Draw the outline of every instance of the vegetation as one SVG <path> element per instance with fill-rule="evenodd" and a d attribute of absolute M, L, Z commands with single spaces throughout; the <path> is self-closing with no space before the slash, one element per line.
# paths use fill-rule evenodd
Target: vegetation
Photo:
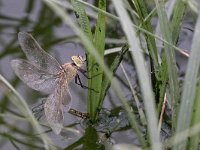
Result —
<path fill-rule="evenodd" d="M 0 87 L 2 92 L 0 104 L 1 111 L 0 118 L 1 128 L 0 132 L 1 138 L 0 146 L 4 148 L 4 141 L 9 141 L 10 146 L 14 149 L 113 149 L 121 148 L 150 149 L 156 150 L 163 149 L 185 150 L 183 149 L 198 149 L 200 140 L 199 139 L 200 126 L 199 121 L 200 102 L 199 95 L 200 88 L 199 84 L 200 44 L 199 38 L 200 34 L 199 30 L 200 26 L 198 3 L 191 1 L 186 1 L 178 0 L 173 4 L 174 1 L 167 1 L 156 0 L 152 1 L 130 0 L 127 1 L 117 0 L 110 1 L 102 0 L 95 1 L 91 4 L 81 0 L 60 1 L 48 0 L 41 1 L 41 10 L 38 14 L 36 22 L 32 21 L 29 16 L 33 13 L 35 2 L 30 0 L 27 4 L 25 11 L 28 15 L 20 19 L 16 19 L 9 16 L 0 16 L 5 20 L 16 21 L 18 25 L 8 24 L 2 24 L 1 31 L 6 31 L 6 29 L 14 29 L 16 34 L 11 35 L 12 39 L 9 43 L 2 41 L 3 49 L 0 54 L 2 60 L 7 56 L 24 57 L 22 52 L 19 48 L 16 36 L 19 31 L 30 30 L 34 37 L 42 43 L 42 47 L 47 50 L 55 45 L 66 42 L 71 42 L 78 43 L 85 52 L 87 60 L 88 89 L 86 105 L 89 116 L 80 121 L 75 121 L 71 124 L 65 122 L 66 125 L 60 134 L 55 136 L 45 119 L 34 117 L 34 113 L 42 113 L 44 108 L 42 99 L 40 105 L 36 107 L 31 112 L 31 101 L 22 97 L 17 88 L 20 84 L 19 80 L 16 76 L 12 80 L 6 79 L 4 71 L 0 75 Z M 192 14 L 195 21 L 194 35 L 192 40 L 190 54 L 177 47 L 181 41 L 181 37 L 184 27 L 185 14 Z M 68 26 L 73 32 L 72 36 L 63 37 L 57 38 L 53 29 L 58 28 L 63 24 Z M 113 137 L 118 139 L 126 131 L 130 131 L 132 137 L 121 137 L 131 141 L 126 144 L 110 142 Z M 178 55 L 187 60 L 187 68 L 184 72 L 184 77 L 180 76 L 180 67 L 176 58 Z M 111 109 L 103 102 L 111 101 L 112 97 L 109 97 L 111 91 L 121 104 L 120 106 L 114 101 Z M 29 92 L 28 94 L 33 103 L 43 94 L 34 92 Z M 63 139 L 64 147 L 55 142 L 58 137 Z M 131 95 L 131 99 L 124 93 L 128 91 Z M 73 135 L 73 141 L 67 139 Z M 54 135 L 53 140 L 51 140 L 49 135 Z M 78 87 L 74 91 L 78 95 Z M 132 141 L 133 137 L 136 137 L 137 141 Z M 122 72 L 118 77 L 117 71 Z M 81 132 L 80 127 L 85 131 Z M 114 136 L 113 133 L 120 133 Z M 158 23 L 154 20 L 158 18 Z"/>

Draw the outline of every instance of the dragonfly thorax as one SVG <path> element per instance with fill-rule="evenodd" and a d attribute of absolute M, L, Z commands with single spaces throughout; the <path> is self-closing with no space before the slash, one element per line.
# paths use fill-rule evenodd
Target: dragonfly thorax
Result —
<path fill-rule="evenodd" d="M 76 66 L 80 68 L 80 66 L 81 68 L 84 63 L 85 63 L 85 59 L 81 56 L 72 56 L 71 59 Z"/>
<path fill-rule="evenodd" d="M 66 63 L 62 65 L 62 69 L 63 68 L 60 72 L 60 77 L 61 75 L 63 79 L 64 78 L 68 81 L 66 82 L 70 82 L 76 75 L 78 71 L 79 67 L 76 67 L 78 66 L 71 64 L 73 63 Z"/>

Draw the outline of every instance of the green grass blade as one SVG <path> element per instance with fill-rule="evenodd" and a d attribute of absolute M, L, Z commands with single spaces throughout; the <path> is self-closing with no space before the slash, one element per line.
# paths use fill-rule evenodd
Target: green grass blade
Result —
<path fill-rule="evenodd" d="M 146 20 L 145 22 L 145 19 L 148 15 L 146 5 L 144 2 L 145 1 L 137 0 L 132 0 L 132 2 L 135 6 L 137 12 L 139 16 L 139 17 L 138 21 L 139 20 L 141 25 L 139 26 L 142 28 L 152 33 L 153 33 L 153 28 L 151 24 L 151 20 Z M 156 45 L 155 38 L 150 36 L 147 34 L 145 34 L 145 38 L 147 43 L 148 50 L 150 54 L 150 58 L 153 60 L 154 69 L 157 70 L 158 70 L 159 65 L 158 60 L 158 53 Z M 152 71 L 156 73 L 158 71 Z"/>
<path fill-rule="evenodd" d="M 145 68 L 145 62 L 141 47 L 140 46 L 139 40 L 132 26 L 132 23 L 124 7 L 123 6 L 123 2 L 119 0 L 114 0 L 112 1 L 116 9 L 116 11 L 119 16 L 121 21 L 120 21 L 127 38 L 130 46 L 130 50 L 134 61 L 139 79 L 139 81 L 141 88 L 142 94 L 144 99 L 145 109 L 147 117 L 150 142 L 152 149 L 156 150 L 161 148 L 160 146 L 160 142 L 157 123 L 158 123 L 155 109 L 154 98 L 151 85 L 150 84 L 150 80 L 148 76 L 148 74 Z"/>
<path fill-rule="evenodd" d="M 197 78 L 200 65 L 200 58 L 199 60 L 200 52 L 200 37 L 200 30 L 199 32 L 200 24 L 200 16 L 198 16 L 198 19 L 196 24 L 195 31 L 192 44 L 190 56 L 189 61 L 187 66 L 187 70 L 184 83 L 183 91 L 181 99 L 180 110 L 178 116 L 177 129 L 177 133 L 181 132 L 189 128 L 191 123 L 192 115 L 192 111 L 195 98 L 196 86 L 197 82 Z M 186 149 L 187 141 L 187 139 L 185 139 L 182 143 L 174 147 L 174 149 L 178 149 L 182 150 Z"/>
<path fill-rule="evenodd" d="M 200 110 L 200 83 L 198 79 L 198 83 L 196 93 L 195 101 L 193 111 L 192 117 L 192 121 L 191 126 L 196 126 L 194 125 L 200 124 L 200 116 L 199 118 Z M 188 145 L 188 149 L 192 150 L 197 149 L 198 149 L 199 142 L 200 138 L 199 134 L 196 135 L 190 138 Z"/>
<path fill-rule="evenodd" d="M 170 96 L 172 103 L 172 128 L 174 132 L 176 125 L 177 113 L 177 109 L 178 101 L 180 98 L 180 91 L 178 82 L 178 78 L 176 65 L 174 49 L 170 46 L 169 45 L 164 43 L 164 47 L 167 63 L 168 67 L 169 83 L 169 88 Z M 172 39 L 172 35 L 169 24 L 167 16 L 165 10 L 165 6 L 163 1 L 159 0 L 155 0 L 155 2 L 157 10 L 157 15 L 158 13 L 160 27 L 161 33 L 163 37 L 168 43 L 173 44 Z"/>
<path fill-rule="evenodd" d="M 159 70 L 159 82 L 156 83 L 157 90 L 159 90 L 159 99 L 158 110 L 158 114 L 160 114 L 162 107 L 164 99 L 164 94 L 165 96 L 167 86 L 168 78 L 167 63 L 166 58 L 164 55 L 162 58 L 162 62 L 160 67 Z"/>
<path fill-rule="evenodd" d="M 97 62 L 96 62 L 94 57 L 92 57 L 92 62 L 91 64 L 96 66 L 90 66 L 92 67 L 91 74 L 92 79 L 89 85 L 90 88 L 94 89 L 100 93 L 90 90 L 88 92 L 88 97 L 89 113 L 91 117 L 92 121 L 94 121 L 96 117 L 97 109 L 98 108 L 102 107 L 98 105 L 100 104 L 100 97 L 102 86 L 102 82 L 103 72 L 102 68 L 97 65 Z M 104 61 L 104 57 L 105 39 L 105 15 L 99 11 L 98 13 L 98 17 L 97 22 L 95 29 L 94 44 L 96 48 L 96 50 L 98 50 L 99 55 Z M 98 3 L 99 8 L 105 11 L 106 9 L 106 1 L 104 0 L 99 0 L 99 5 Z M 96 75 L 98 76 L 94 77 L 92 77 Z"/>
<path fill-rule="evenodd" d="M 113 61 L 109 68 L 112 73 L 112 77 L 114 75 L 121 62 L 123 58 L 123 57 L 128 50 L 129 49 L 128 44 L 125 44 L 122 48 L 121 50 L 113 60 Z M 110 87 L 111 83 L 107 76 L 104 75 L 103 77 L 102 88 L 100 99 L 100 103 L 99 106 L 101 106 L 106 95 L 108 90 Z"/>
<path fill-rule="evenodd" d="M 93 39 L 93 37 L 90 26 L 88 18 L 86 14 L 86 12 L 83 6 L 80 2 L 76 0 L 71 1 L 77 17 L 81 26 L 81 28 L 94 44 L 96 48 L 97 52 L 102 59 L 103 59 L 104 55 L 105 37 L 105 15 L 99 11 L 98 15 L 97 24 L 95 30 L 95 34 Z M 90 90 L 88 90 L 88 104 L 87 102 L 88 108 L 88 112 L 90 115 L 92 121 L 94 121 L 99 103 L 101 103 L 99 101 L 101 90 L 103 72 L 102 69 L 97 64 L 94 57 L 88 53 L 87 55 L 88 71 L 88 75 L 92 78 L 88 80 L 88 86 L 90 89 L 94 89 L 96 91 Z M 99 8 L 105 11 L 106 7 L 106 3 L 105 0 L 100 0 L 99 3 Z M 94 92 L 97 91 L 99 92 Z"/>
<path fill-rule="evenodd" d="M 86 13 L 85 9 L 81 3 L 76 0 L 71 0 L 72 5 L 74 9 L 76 16 L 77 17 L 82 30 L 89 39 L 93 42 L 93 36 L 92 34 L 90 25 L 89 20 Z M 88 90 L 88 95 L 87 110 L 90 115 L 92 121 L 95 115 L 94 108 L 93 95 L 99 95 L 98 93 L 94 93 L 90 90 Z M 88 76 L 90 77 L 94 76 L 95 71 L 92 69 L 95 63 L 94 59 L 88 52 L 87 55 L 87 60 L 88 72 Z M 96 87 L 93 81 L 95 80 L 91 79 L 88 79 L 88 87 L 92 89 L 96 89 Z M 98 83 L 97 85 L 99 85 Z M 98 92 L 98 89 L 97 90 Z"/>
<path fill-rule="evenodd" d="M 86 35 L 91 41 L 93 38 L 93 36 L 91 30 L 90 24 L 86 13 L 84 8 L 81 3 L 76 0 L 71 0 L 71 2 L 75 12 L 75 14 L 81 27 L 81 28 Z"/>
<path fill-rule="evenodd" d="M 179 36 L 181 27 L 180 25 L 183 19 L 186 9 L 187 3 L 182 0 L 176 0 L 176 3 L 174 8 L 173 17 L 171 23 L 171 27 L 173 35 L 172 36 L 172 40 L 174 43 L 175 45 L 177 41 Z"/>
<path fill-rule="evenodd" d="M 200 132 L 200 124 L 197 124 L 192 127 L 191 128 L 187 128 L 187 129 L 179 133 L 178 133 L 171 137 L 167 139 L 166 140 L 163 144 L 163 148 L 166 149 L 172 148 L 174 145 L 177 145 L 189 138 L 193 136 L 195 136 L 199 134 Z M 189 148 L 190 147 L 186 148 L 189 149 Z"/>
<path fill-rule="evenodd" d="M 151 80 L 153 88 L 155 95 L 156 102 L 160 101 L 159 100 L 160 94 L 161 94 L 159 89 L 158 89 L 157 85 L 159 78 L 159 71 L 160 65 L 158 60 L 160 60 L 158 53 L 158 50 L 156 44 L 155 38 L 151 36 L 148 34 L 144 34 L 145 40 L 147 45 L 147 49 L 149 53 L 149 57 L 150 61 L 149 61 L 151 68 Z M 148 16 L 147 10 L 146 6 L 147 7 L 145 2 L 140 0 L 132 0 L 132 2 L 134 5 L 138 14 L 140 23 L 140 27 L 152 33 L 154 32 L 151 24 L 151 20 L 147 18 Z"/>
<path fill-rule="evenodd" d="M 163 54 L 161 64 L 159 70 L 158 79 L 156 83 L 156 93 L 159 93 L 158 97 L 155 98 L 159 100 L 158 102 L 159 102 L 157 106 L 157 111 L 159 115 L 159 132 L 163 132 L 161 130 L 162 124 L 164 121 L 168 121 L 168 120 L 172 121 L 168 118 L 171 118 L 171 116 L 164 117 L 167 118 L 163 120 L 163 117 L 165 112 L 166 102 L 168 102 L 168 103 L 171 108 L 171 103 L 168 101 L 167 100 L 167 95 L 168 89 L 167 91 L 168 80 L 169 76 L 168 78 L 168 72 L 167 67 L 168 69 L 166 57 L 165 52 L 164 55 Z"/>

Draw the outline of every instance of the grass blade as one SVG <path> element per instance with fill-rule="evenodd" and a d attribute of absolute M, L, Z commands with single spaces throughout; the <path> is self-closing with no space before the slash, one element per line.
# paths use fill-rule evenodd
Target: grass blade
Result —
<path fill-rule="evenodd" d="M 168 69 L 167 67 L 169 78 L 169 88 L 170 96 L 172 103 L 172 130 L 174 131 L 176 126 L 177 112 L 178 101 L 180 98 L 180 91 L 178 82 L 178 78 L 176 65 L 174 49 L 170 46 L 168 44 L 164 43 L 165 56 L 166 56 L 167 63 Z M 159 19 L 160 29 L 163 37 L 168 43 L 173 44 L 172 39 L 172 35 L 169 24 L 167 16 L 165 10 L 165 6 L 163 1 L 159 0 L 155 0 L 156 8 L 157 8 L 157 12 Z"/>
<path fill-rule="evenodd" d="M 91 57 L 91 65 L 88 66 L 92 67 L 91 73 L 91 77 L 98 75 L 90 80 L 92 81 L 90 82 L 89 83 L 89 87 L 96 90 L 97 91 L 99 91 L 99 93 L 95 92 L 91 90 L 88 91 L 88 98 L 89 112 L 91 116 L 92 121 L 96 120 L 97 108 L 101 108 L 101 106 L 99 106 L 100 102 L 100 97 L 102 90 L 102 83 L 103 71 L 101 67 L 100 68 L 94 57 Z M 99 11 L 98 13 L 98 17 L 97 22 L 95 29 L 94 44 L 96 48 L 98 51 L 99 56 L 104 60 L 104 56 L 105 40 L 105 15 Z M 106 1 L 104 0 L 99 0 L 99 2 L 98 7 L 103 10 L 105 11 L 106 9 Z M 95 67 L 93 66 L 94 64 L 95 66 Z"/>
<path fill-rule="evenodd" d="M 130 49 L 136 68 L 138 75 L 142 93 L 144 99 L 145 109 L 147 117 L 149 134 L 150 138 L 150 141 L 152 149 L 157 150 L 155 149 L 160 149 L 160 143 L 157 122 L 158 124 L 155 108 L 154 100 L 152 90 L 152 88 L 150 84 L 150 80 L 146 71 L 144 61 L 145 63 L 144 57 L 142 53 L 142 48 L 141 50 L 140 45 L 138 37 L 137 37 L 133 27 L 132 28 L 132 23 L 124 7 L 123 6 L 123 2 L 119 0 L 114 0 L 112 1 L 116 9 L 116 11 L 119 16 L 121 21 L 120 21 L 127 38 L 130 45 Z"/>
<path fill-rule="evenodd" d="M 112 63 L 109 68 L 112 73 L 112 77 L 114 75 L 121 62 L 123 58 L 123 57 L 128 50 L 129 49 L 128 44 L 125 44 L 122 48 L 120 52 L 118 54 L 114 59 Z M 100 103 L 99 106 L 101 106 L 108 90 L 111 84 L 111 83 L 107 76 L 104 75 L 103 77 L 102 88 L 100 99 Z"/>
<path fill-rule="evenodd" d="M 5 78 L 1 75 L 0 76 L 0 82 L 1 80 L 13 94 L 9 95 L 10 99 L 14 104 L 22 113 L 23 114 L 25 115 L 27 120 L 32 124 L 33 128 L 35 128 L 35 129 L 39 134 L 43 132 L 42 131 L 39 124 L 36 119 L 35 119 L 26 102 L 21 95 L 17 92 L 13 86 L 9 84 Z M 42 139 L 44 143 L 45 149 L 49 149 L 49 145 L 50 139 L 46 136 L 43 134 L 41 134 L 41 139 Z"/>
<path fill-rule="evenodd" d="M 187 3 L 182 0 L 176 0 L 176 3 L 174 9 L 173 16 L 171 24 L 172 34 L 173 32 L 172 39 L 173 39 L 172 42 L 173 40 L 175 45 L 176 43 L 178 40 L 178 39 L 180 32 L 181 27 L 180 25 L 183 19 L 186 9 Z"/>
<path fill-rule="evenodd" d="M 198 16 L 198 19 L 196 24 L 195 31 L 192 44 L 190 56 L 187 68 L 187 70 L 184 83 L 183 91 L 181 99 L 180 110 L 178 115 L 177 130 L 176 132 L 178 133 L 187 129 L 190 127 L 192 116 L 192 111 L 195 98 L 196 86 L 197 82 L 197 78 L 200 65 L 200 58 L 199 60 L 200 53 L 199 48 L 200 50 L 200 30 L 199 32 L 200 24 L 200 16 Z M 178 149 L 182 150 L 186 149 L 187 141 L 187 139 L 185 139 L 182 143 L 174 147 L 174 149 Z"/>
<path fill-rule="evenodd" d="M 95 34 L 93 39 L 93 37 L 90 26 L 89 21 L 84 8 L 80 2 L 76 0 L 71 0 L 73 6 L 77 17 L 81 26 L 81 28 L 84 32 L 94 44 L 96 48 L 97 52 L 101 58 L 102 60 L 104 56 L 105 36 L 105 15 L 103 14 L 99 11 L 98 15 L 97 24 L 95 30 Z M 90 115 L 91 120 L 94 121 L 96 116 L 98 106 L 100 103 L 100 97 L 102 81 L 103 72 L 95 60 L 95 58 L 89 53 L 87 53 L 88 74 L 91 79 L 88 80 L 88 88 L 96 90 L 88 90 L 88 101 L 87 103 L 88 107 L 88 112 Z M 99 8 L 105 11 L 106 7 L 106 3 L 105 0 L 100 0 L 99 3 Z M 94 91 L 99 91 L 97 92 L 99 93 L 96 92 Z M 94 76 L 97 75 L 99 76 Z"/>
<path fill-rule="evenodd" d="M 192 121 L 191 126 L 196 126 L 194 125 L 200 124 L 200 116 L 199 118 L 200 110 L 200 84 L 198 79 L 198 83 L 196 92 L 196 96 L 194 105 L 192 117 Z M 200 139 L 199 134 L 196 135 L 190 138 L 188 145 L 188 148 L 191 150 L 198 149 L 199 141 Z"/>
<path fill-rule="evenodd" d="M 84 8 L 81 3 L 76 0 L 71 0 L 72 5 L 74 9 L 76 17 L 77 18 L 79 23 L 81 27 L 81 28 L 85 34 L 87 37 L 88 35 L 88 37 L 91 41 L 93 38 L 93 36 L 91 30 L 90 24 L 86 13 Z"/>
<path fill-rule="evenodd" d="M 140 22 L 141 29 L 142 28 L 152 33 L 153 33 L 153 29 L 151 24 L 151 20 L 145 20 L 145 19 L 148 15 L 146 5 L 144 2 L 145 1 L 138 0 L 134 0 L 134 3 L 133 0 L 132 1 L 133 5 L 134 4 L 138 14 L 139 18 L 138 20 L 142 22 Z M 157 49 L 156 45 L 155 38 L 148 35 L 149 34 L 144 34 L 145 36 L 145 40 L 146 38 L 147 45 L 150 55 L 150 57 L 153 61 L 154 69 L 157 70 L 158 70 L 159 65 L 158 60 L 158 56 Z"/>

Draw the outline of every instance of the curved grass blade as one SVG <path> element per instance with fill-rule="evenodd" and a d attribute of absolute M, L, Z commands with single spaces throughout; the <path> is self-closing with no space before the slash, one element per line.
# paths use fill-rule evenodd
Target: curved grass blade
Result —
<path fill-rule="evenodd" d="M 99 11 L 97 23 L 95 30 L 95 34 L 93 37 L 91 30 L 91 29 L 87 15 L 85 10 L 81 3 L 76 0 L 71 0 L 73 6 L 80 25 L 82 29 L 85 33 L 93 42 L 99 55 L 103 59 L 104 54 L 105 36 L 105 15 L 103 14 Z M 88 80 L 88 87 L 91 89 L 96 89 L 94 90 L 99 91 L 98 93 L 91 90 L 88 91 L 88 111 L 93 122 L 95 120 L 98 106 L 100 102 L 100 97 L 102 81 L 102 74 L 103 74 L 102 70 L 97 63 L 94 57 L 88 53 L 87 53 L 88 73 L 89 76 L 92 77 L 98 74 L 99 75 L 95 77 Z M 106 4 L 105 0 L 100 0 L 99 3 L 99 8 L 103 10 L 107 9 L 106 8 Z"/>
<path fill-rule="evenodd" d="M 128 44 L 125 44 L 122 48 L 121 50 L 114 59 L 112 63 L 109 68 L 112 73 L 112 77 L 114 75 L 121 62 L 123 58 L 126 53 L 127 51 L 128 53 L 129 48 Z M 106 95 L 108 90 L 110 87 L 111 83 L 107 76 L 104 75 L 103 78 L 102 84 L 102 88 L 100 98 L 100 102 L 99 106 L 101 107 L 101 106 Z"/>
<path fill-rule="evenodd" d="M 28 106 L 26 102 L 22 97 L 14 88 L 13 86 L 12 88 L 12 84 L 11 86 L 4 77 L 0 75 L 0 79 L 8 88 L 9 89 L 10 89 L 13 94 L 14 95 L 10 95 L 10 99 L 13 103 L 22 113 L 23 114 L 28 117 L 26 119 L 31 123 L 33 127 L 38 133 L 42 133 L 42 131 L 40 127 L 40 126 L 37 121 L 32 114 L 32 112 L 30 111 Z M 49 138 L 46 135 L 42 134 L 41 135 L 41 139 L 43 140 L 45 149 L 49 149 L 49 146 L 51 142 Z"/>
<path fill-rule="evenodd" d="M 103 76 L 103 72 L 102 68 L 98 65 L 96 67 L 90 66 L 93 68 L 91 72 L 91 76 L 94 76 L 98 74 L 99 75 L 91 79 L 91 84 L 89 84 L 89 88 L 90 87 L 98 91 L 100 92 L 98 93 L 90 90 L 88 91 L 89 97 L 89 106 L 91 118 L 94 121 L 98 112 L 98 109 L 96 109 L 102 106 L 99 106 L 99 105 L 101 101 L 100 97 L 102 92 L 102 86 L 103 86 L 102 82 Z M 99 11 L 98 13 L 98 17 L 97 22 L 95 29 L 94 44 L 96 48 L 98 51 L 100 57 L 104 60 L 104 56 L 105 38 L 105 15 Z M 98 7 L 103 10 L 105 11 L 106 9 L 106 0 L 99 0 Z M 92 60 L 92 64 L 98 64 L 93 56 Z"/>
<path fill-rule="evenodd" d="M 199 60 L 200 52 L 200 37 L 200 30 L 199 32 L 200 24 L 200 16 L 198 16 L 198 19 L 196 24 L 195 31 L 192 44 L 190 56 L 188 64 L 184 83 L 183 92 L 181 98 L 180 110 L 178 116 L 177 128 L 176 133 L 182 132 L 190 127 L 192 116 L 192 110 L 194 105 L 196 88 L 197 80 L 200 64 L 200 58 Z M 183 150 L 186 149 L 187 145 L 187 139 L 185 139 L 185 140 L 176 146 L 175 144 L 174 149 L 179 149 Z"/>
<path fill-rule="evenodd" d="M 112 1 L 115 7 L 116 11 L 120 18 L 122 27 L 124 31 L 130 46 L 130 50 L 136 67 L 136 69 L 138 76 L 144 101 L 145 109 L 147 117 L 150 140 L 151 148 L 155 150 L 160 149 L 161 147 L 159 135 L 158 130 L 156 111 L 154 102 L 154 98 L 151 85 L 150 84 L 150 80 L 144 64 L 145 62 L 144 57 L 142 53 L 142 49 L 141 49 L 139 40 L 133 27 L 132 28 L 132 23 L 123 5 L 124 5 L 122 1 L 118 0 L 114 0 Z"/>
<path fill-rule="evenodd" d="M 194 125 L 200 124 L 200 116 L 199 118 L 200 110 L 200 80 L 198 79 L 196 94 L 195 101 L 193 109 L 192 119 L 191 126 L 196 126 Z M 198 149 L 200 137 L 199 134 L 195 134 L 197 135 L 191 137 L 188 144 L 188 148 L 191 150 Z"/>
<path fill-rule="evenodd" d="M 173 35 L 172 36 L 172 42 L 173 40 L 175 45 L 176 44 L 178 40 L 180 32 L 181 27 L 180 24 L 182 21 L 184 17 L 185 11 L 186 13 L 187 3 L 181 0 L 176 0 L 176 3 L 174 8 L 173 17 L 171 21 L 171 27 Z"/>
<path fill-rule="evenodd" d="M 177 68 L 175 58 L 175 54 L 174 49 L 170 46 L 168 44 L 164 43 L 164 47 L 167 63 L 167 67 L 169 79 L 169 86 L 170 98 L 172 102 L 172 130 L 174 131 L 176 127 L 177 111 L 178 102 L 180 99 L 180 90 L 178 80 Z M 157 15 L 158 13 L 160 27 L 161 33 L 163 37 L 168 43 L 173 44 L 172 39 L 172 33 L 170 28 L 169 23 L 165 9 L 164 2 L 159 0 L 155 0 L 155 2 L 157 10 Z"/>

